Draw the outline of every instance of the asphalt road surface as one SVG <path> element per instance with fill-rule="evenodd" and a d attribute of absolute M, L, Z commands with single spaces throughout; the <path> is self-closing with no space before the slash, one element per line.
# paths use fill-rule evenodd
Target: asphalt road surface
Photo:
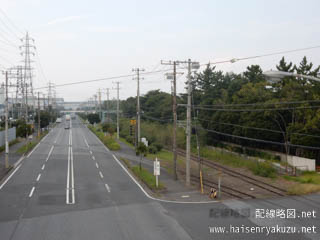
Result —
<path fill-rule="evenodd" d="M 4 182 L 0 183 L 0 240 L 36 240 L 40 239 L 53 240 L 72 239 L 76 240 L 131 239 L 270 239 L 319 239 L 319 211 L 320 195 L 314 195 L 303 197 L 281 198 L 265 200 L 231 201 L 206 204 L 194 203 L 179 203 L 165 202 L 150 198 L 128 174 L 113 154 L 104 147 L 101 142 L 77 119 L 72 121 L 70 129 L 64 129 L 64 122 L 53 129 Z M 286 233 L 272 233 L 272 231 L 285 231 Z"/>

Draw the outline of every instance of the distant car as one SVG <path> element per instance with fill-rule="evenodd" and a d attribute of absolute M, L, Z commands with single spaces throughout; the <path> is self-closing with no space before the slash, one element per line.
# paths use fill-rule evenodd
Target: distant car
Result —
<path fill-rule="evenodd" d="M 66 123 L 64 129 L 69 129 L 70 128 L 70 124 L 68 123 Z"/>
<path fill-rule="evenodd" d="M 56 123 L 61 123 L 62 121 L 62 119 L 61 118 L 57 118 L 56 121 Z"/>

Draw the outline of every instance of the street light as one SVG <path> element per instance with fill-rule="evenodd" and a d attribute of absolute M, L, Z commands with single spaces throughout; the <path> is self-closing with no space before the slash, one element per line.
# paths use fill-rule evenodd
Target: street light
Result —
<path fill-rule="evenodd" d="M 274 71 L 270 70 L 270 71 L 263 72 L 263 75 L 265 75 L 268 81 L 269 80 L 272 82 L 276 82 L 281 81 L 282 78 L 287 77 L 292 77 L 303 78 L 315 81 L 320 82 L 320 78 L 317 78 L 317 77 L 300 74 L 290 72 L 278 71 Z M 288 146 L 290 146 L 290 144 L 287 138 L 287 134 L 282 131 L 285 136 L 284 135 L 285 141 L 286 155 L 286 159 L 288 154 Z M 282 117 L 281 114 L 279 114 L 281 117 L 284 123 L 284 121 Z M 288 159 L 287 159 L 287 163 L 288 163 Z"/>
<path fill-rule="evenodd" d="M 315 81 L 320 82 L 320 78 L 319 78 L 312 76 L 304 75 L 295 73 L 280 71 L 274 71 L 270 70 L 270 71 L 263 72 L 263 76 L 264 75 L 269 79 L 272 81 L 280 81 L 282 78 L 287 77 L 293 77 L 304 78 Z"/>

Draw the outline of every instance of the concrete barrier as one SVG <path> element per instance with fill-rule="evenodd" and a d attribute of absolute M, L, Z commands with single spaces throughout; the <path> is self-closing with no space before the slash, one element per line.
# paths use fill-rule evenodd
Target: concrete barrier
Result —
<path fill-rule="evenodd" d="M 311 159 L 300 157 L 288 155 L 288 164 L 289 164 L 294 167 L 302 171 L 315 171 L 316 169 L 316 163 L 315 159 Z"/>

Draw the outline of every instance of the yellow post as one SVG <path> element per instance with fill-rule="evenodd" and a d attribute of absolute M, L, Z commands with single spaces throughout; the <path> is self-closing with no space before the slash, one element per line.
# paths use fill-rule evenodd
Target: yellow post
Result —
<path fill-rule="evenodd" d="M 202 170 L 200 170 L 200 179 L 201 191 L 202 195 L 204 193 L 203 190 L 203 185 L 202 174 Z"/>

